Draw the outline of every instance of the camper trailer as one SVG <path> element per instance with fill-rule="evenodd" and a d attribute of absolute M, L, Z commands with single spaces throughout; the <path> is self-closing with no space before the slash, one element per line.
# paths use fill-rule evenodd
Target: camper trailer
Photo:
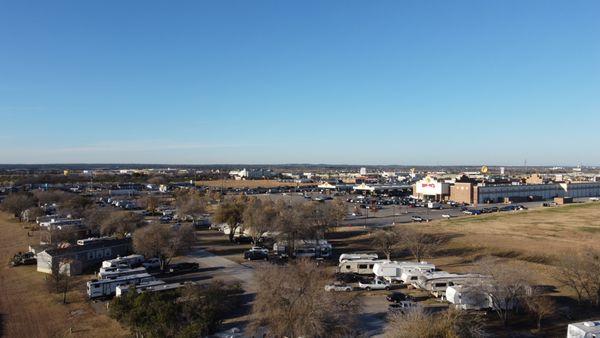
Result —
<path fill-rule="evenodd" d="M 362 259 L 357 260 L 346 260 L 339 263 L 338 268 L 338 273 L 351 273 L 363 275 L 369 275 L 373 274 L 375 264 L 387 263 L 391 261 L 387 260 L 380 260 Z"/>
<path fill-rule="evenodd" d="M 119 278 L 113 279 L 92 280 L 87 282 L 87 294 L 90 299 L 113 296 L 115 294 L 117 286 L 131 284 L 135 285 L 152 281 L 156 280 L 154 277 L 146 273 L 142 273 L 140 274 L 123 276 Z"/>
<path fill-rule="evenodd" d="M 435 265 L 425 262 L 399 262 L 391 261 L 393 262 L 382 263 L 378 263 L 374 265 L 373 272 L 376 276 L 381 277 L 390 282 L 402 282 L 406 283 L 408 279 L 402 279 L 402 275 L 406 273 L 415 272 L 430 272 L 435 270 Z"/>
<path fill-rule="evenodd" d="M 476 274 L 454 274 L 441 271 L 429 272 L 420 274 L 415 282 L 410 284 L 416 287 L 430 292 L 430 293 L 436 297 L 440 297 L 444 295 L 448 286 L 460 285 L 469 282 L 483 278 L 484 276 Z"/>
<path fill-rule="evenodd" d="M 345 253 L 340 255 L 339 260 L 340 263 L 345 260 L 375 260 L 379 258 L 377 254 L 375 253 Z"/>
<path fill-rule="evenodd" d="M 567 334 L 567 338 L 595 338 L 600 337 L 600 321 L 585 321 L 587 322 L 572 323 L 568 325 Z"/>
<path fill-rule="evenodd" d="M 448 286 L 445 293 L 446 300 L 452 304 L 457 308 L 465 310 L 479 310 L 491 308 L 492 302 L 489 296 L 485 292 L 467 284 L 461 285 Z"/>
<path fill-rule="evenodd" d="M 295 243 L 293 252 L 291 252 L 291 255 L 295 257 L 320 258 L 327 258 L 331 257 L 332 251 L 332 245 L 325 240 L 321 240 L 317 241 L 313 240 L 297 240 Z M 279 255 L 286 254 L 290 254 L 290 250 L 287 242 L 283 241 L 281 242 L 276 242 L 273 246 L 273 252 Z"/>
<path fill-rule="evenodd" d="M 98 274 L 98 279 L 115 279 L 123 276 L 139 274 L 147 272 L 145 267 L 139 267 L 134 269 L 126 268 L 120 268 L 113 271 L 100 271 Z"/>
<path fill-rule="evenodd" d="M 102 268 L 115 267 L 120 267 L 125 265 L 129 267 L 135 267 L 141 265 L 144 261 L 144 256 L 135 254 L 122 257 L 118 257 L 114 259 L 108 260 L 102 262 Z"/>
<path fill-rule="evenodd" d="M 115 295 L 116 297 L 120 297 L 125 294 L 130 290 L 132 286 L 135 286 L 136 291 L 140 292 L 151 286 L 161 285 L 165 284 L 165 282 L 161 280 L 154 280 L 152 281 L 140 283 L 136 285 L 129 284 L 125 285 L 120 285 L 115 288 Z"/>

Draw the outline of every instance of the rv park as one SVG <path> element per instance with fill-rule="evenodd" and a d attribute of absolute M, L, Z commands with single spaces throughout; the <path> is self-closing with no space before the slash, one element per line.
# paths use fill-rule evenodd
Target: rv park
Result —
<path fill-rule="evenodd" d="M 192 336 L 249 337 L 258 331 L 271 336 L 281 332 L 275 314 L 264 318 L 263 302 L 278 295 L 277 289 L 295 281 L 285 280 L 275 286 L 260 281 L 276 281 L 279 273 L 291 277 L 307 268 L 318 293 L 352 302 L 346 313 L 337 313 L 335 319 L 345 325 L 342 336 L 389 336 L 409 313 L 417 312 L 434 321 L 454 311 L 477 320 L 475 336 L 500 336 L 565 337 L 570 323 L 573 330 L 593 328 L 582 324 L 600 317 L 593 290 L 599 286 L 586 279 L 584 292 L 567 284 L 573 269 L 594 269 L 594 261 L 576 260 L 597 249 L 600 238 L 600 204 L 597 200 L 596 174 L 577 171 L 559 174 L 518 172 L 498 175 L 485 166 L 478 171 L 446 173 L 411 170 L 405 174 L 370 171 L 332 173 L 270 174 L 266 178 L 237 177 L 237 170 L 224 175 L 204 171 L 205 180 L 186 180 L 190 171 L 152 170 L 135 174 L 130 171 L 51 171 L 42 176 L 5 171 L 1 218 L 1 256 L 6 263 L 0 270 L 2 289 L 0 301 L 1 331 L 4 336 L 124 337 L 152 330 L 114 313 L 129 300 L 142 295 L 159 299 L 220 290 L 223 303 L 235 304 L 210 314 L 214 324 L 201 328 Z M 469 183 L 475 191 L 495 186 L 510 187 L 517 187 L 490 201 L 455 201 L 454 187 Z M 557 186 L 564 190 L 562 196 L 521 196 L 522 191 L 546 191 Z M 164 328 L 152 328 L 165 336 L 177 334 Z M 170 238 L 166 245 L 154 235 Z M 578 183 L 587 187 L 585 192 L 578 191 Z M 556 183 L 556 178 L 568 179 L 567 183 Z M 98 183 L 88 183 L 91 175 Z"/>

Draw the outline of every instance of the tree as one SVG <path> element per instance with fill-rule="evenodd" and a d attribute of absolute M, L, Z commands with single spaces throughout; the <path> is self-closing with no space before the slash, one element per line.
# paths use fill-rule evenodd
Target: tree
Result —
<path fill-rule="evenodd" d="M 62 294 L 62 300 L 63 304 L 67 304 L 67 294 L 70 290 L 72 285 L 72 278 L 69 273 L 65 270 L 65 266 L 72 262 L 69 260 L 63 260 L 57 264 L 53 265 L 51 270 L 52 274 L 46 277 L 46 284 L 49 291 L 50 292 L 58 294 Z"/>
<path fill-rule="evenodd" d="M 72 217 L 76 218 L 83 217 L 86 209 L 87 208 L 92 205 L 92 201 L 87 197 L 75 194 L 66 194 L 64 199 L 60 203 L 59 207 L 62 212 L 68 214 L 72 215 Z"/>
<path fill-rule="evenodd" d="M 558 265 L 558 272 L 553 276 L 556 280 L 565 286 L 573 290 L 577 294 L 578 303 L 589 302 L 596 306 L 600 306 L 600 250 L 593 248 L 584 248 L 583 250 L 575 252 L 566 252 L 562 253 Z"/>
<path fill-rule="evenodd" d="M 14 217 L 19 219 L 19 221 L 22 221 L 22 213 L 29 208 L 37 206 L 37 200 L 32 193 L 11 193 L 4 199 L 0 205 L 0 208 L 4 211 L 11 213 Z"/>
<path fill-rule="evenodd" d="M 536 317 L 537 330 L 541 329 L 542 320 L 556 313 L 556 304 L 551 297 L 537 294 L 525 298 L 525 305 L 528 311 Z"/>
<path fill-rule="evenodd" d="M 402 228 L 399 233 L 400 233 L 400 241 L 401 245 L 409 251 L 417 261 L 421 261 L 423 259 L 427 256 L 431 255 L 438 247 L 440 245 L 440 241 L 434 236 L 411 228 Z"/>
<path fill-rule="evenodd" d="M 379 251 L 383 252 L 388 260 L 390 260 L 392 255 L 399 247 L 401 236 L 398 228 L 393 227 L 389 229 L 384 229 L 376 230 L 372 235 L 372 239 L 371 243 L 374 248 Z"/>
<path fill-rule="evenodd" d="M 286 266 L 269 266 L 261 268 L 257 273 L 257 282 L 258 288 L 253 306 L 253 314 L 250 329 L 257 333 L 259 328 L 266 327 L 270 336 L 305 337 L 343 337 L 352 334 L 356 325 L 355 318 L 359 305 L 358 297 L 354 294 L 345 294 L 325 291 L 324 286 L 328 280 L 328 276 L 325 270 L 316 266 L 314 262 L 306 260 L 300 260 Z"/>
<path fill-rule="evenodd" d="M 302 237 L 314 239 L 315 243 L 319 240 L 325 237 L 325 235 L 330 228 L 336 225 L 339 221 L 338 217 L 339 215 L 330 204 L 321 202 L 306 202 L 298 207 L 300 214 L 301 228 Z"/>
<path fill-rule="evenodd" d="M 128 211 L 117 210 L 109 213 L 105 219 L 101 221 L 100 226 L 101 233 L 105 235 L 111 235 L 116 234 L 123 237 L 127 234 L 132 232 L 136 229 L 146 224 L 143 216 L 140 214 Z"/>
<path fill-rule="evenodd" d="M 267 232 L 274 229 L 277 215 L 277 210 L 274 202 L 267 200 L 264 201 L 254 197 L 249 200 L 243 214 L 243 220 L 244 228 L 249 230 L 254 243 L 258 243 L 259 239 Z"/>
<path fill-rule="evenodd" d="M 478 271 L 486 277 L 481 279 L 482 280 L 474 287 L 484 294 L 488 295 L 491 301 L 491 308 L 498 316 L 506 327 L 511 316 L 513 310 L 525 297 L 530 287 L 528 277 L 523 270 L 506 264 L 502 264 L 498 259 L 488 257 L 480 260 L 477 265 Z"/>
<path fill-rule="evenodd" d="M 348 207 L 346 203 L 343 199 L 339 198 L 335 198 L 331 205 L 331 216 L 336 226 L 339 226 L 340 224 L 345 218 L 348 212 Z"/>
<path fill-rule="evenodd" d="M 188 217 L 191 217 L 193 221 L 202 216 L 206 211 L 206 200 L 198 192 L 194 191 L 188 191 L 190 192 L 179 193 L 176 197 L 175 203 L 177 211 L 177 213 L 181 219 Z"/>
<path fill-rule="evenodd" d="M 140 198 L 139 203 L 140 207 L 147 210 L 148 211 L 152 212 L 156 211 L 156 210 L 159 205 L 159 201 L 157 197 L 150 195 Z"/>
<path fill-rule="evenodd" d="M 109 308 L 109 315 L 128 327 L 136 336 L 149 337 L 202 337 L 211 335 L 219 328 L 226 314 L 240 304 L 238 296 L 242 291 L 239 285 L 227 285 L 219 281 L 203 286 L 191 285 L 175 290 L 152 293 L 130 291 L 121 297 L 113 299 Z"/>
<path fill-rule="evenodd" d="M 247 205 L 247 199 L 243 195 L 235 199 L 225 201 L 219 205 L 214 215 L 215 221 L 219 223 L 227 223 L 230 229 L 229 236 L 230 241 L 233 242 L 235 234 L 238 228 L 242 225 L 244 212 Z"/>
<path fill-rule="evenodd" d="M 135 231 L 133 235 L 133 242 L 135 251 L 147 257 L 157 257 L 161 261 L 161 271 L 168 265 L 173 257 L 186 253 L 191 249 L 195 242 L 195 234 L 193 228 L 190 224 L 185 224 L 179 227 L 172 227 L 159 224 L 151 224 Z"/>
<path fill-rule="evenodd" d="M 427 338 L 468 338 L 485 337 L 485 333 L 483 329 L 483 321 L 480 315 L 471 315 L 459 310 L 452 309 L 436 314 L 426 313 L 423 307 L 418 306 L 410 309 L 402 313 L 398 313 L 391 316 L 385 335 L 388 338 L 410 338 L 414 337 Z"/>
<path fill-rule="evenodd" d="M 31 207 L 27 209 L 21 214 L 23 215 L 23 219 L 28 222 L 32 222 L 36 221 L 37 218 L 42 216 L 45 214 L 41 207 Z"/>

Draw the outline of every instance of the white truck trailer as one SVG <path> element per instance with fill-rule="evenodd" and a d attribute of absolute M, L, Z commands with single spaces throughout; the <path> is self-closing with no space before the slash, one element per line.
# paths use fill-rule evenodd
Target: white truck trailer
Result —
<path fill-rule="evenodd" d="M 392 261 L 390 262 L 380 263 L 376 263 L 373 268 L 373 272 L 377 277 L 381 277 L 390 282 L 398 282 L 407 283 L 407 280 L 401 278 L 404 273 L 409 273 L 414 271 L 425 272 L 430 272 L 435 270 L 435 265 L 430 263 L 424 262 L 400 262 Z"/>
<path fill-rule="evenodd" d="M 112 279 L 92 280 L 87 282 L 87 294 L 90 299 L 114 296 L 116 291 L 117 286 L 129 285 L 130 284 L 137 285 L 137 284 L 150 282 L 155 280 L 155 278 L 147 273 L 142 273 L 142 274 L 122 276 L 121 278 Z"/>

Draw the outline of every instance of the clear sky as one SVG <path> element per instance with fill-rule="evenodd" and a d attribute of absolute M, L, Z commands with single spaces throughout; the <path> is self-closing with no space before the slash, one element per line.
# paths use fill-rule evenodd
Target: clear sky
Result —
<path fill-rule="evenodd" d="M 348 1 L 221 1 L 80 1 L 0 1 L 0 163 L 329 163 L 370 164 L 523 164 L 600 164 L 600 1 L 507 1 Z"/>

